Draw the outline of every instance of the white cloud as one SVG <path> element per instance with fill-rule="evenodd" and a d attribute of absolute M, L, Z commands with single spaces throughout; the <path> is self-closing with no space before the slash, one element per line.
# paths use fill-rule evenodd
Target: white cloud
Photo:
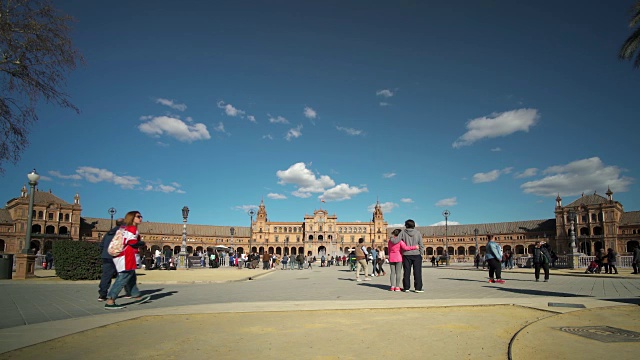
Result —
<path fill-rule="evenodd" d="M 289 121 L 285 118 L 281 116 L 274 117 L 268 114 L 269 120 L 270 123 L 274 123 L 289 124 Z"/>
<path fill-rule="evenodd" d="M 293 138 L 297 138 L 301 136 L 302 135 L 301 130 L 303 127 L 302 123 L 295 128 L 293 128 L 289 129 L 289 130 L 285 136 L 285 138 L 288 142 L 289 141 Z"/>
<path fill-rule="evenodd" d="M 474 119 L 468 122 L 466 126 L 468 131 L 456 140 L 452 145 L 455 148 L 471 145 L 476 141 L 487 138 L 493 138 L 510 135 L 516 132 L 521 131 L 528 132 L 531 127 L 535 125 L 539 117 L 537 109 L 519 109 L 500 113 L 494 113 L 489 116 L 482 117 Z"/>
<path fill-rule="evenodd" d="M 75 172 L 87 181 L 92 183 L 105 182 L 112 183 L 121 187 L 125 189 L 132 189 L 136 186 L 141 184 L 138 177 L 130 176 L 119 176 L 108 170 L 84 166 L 86 167 L 79 167 Z"/>
<path fill-rule="evenodd" d="M 79 180 L 83 178 L 81 176 L 77 174 L 67 175 L 63 175 L 58 171 L 51 170 L 53 171 L 48 171 L 49 174 L 57 178 L 64 179 L 68 179 Z"/>
<path fill-rule="evenodd" d="M 527 182 L 521 185 L 524 192 L 542 196 L 555 196 L 559 194 L 562 196 L 569 196 L 598 191 L 604 193 L 609 186 L 613 192 L 623 192 L 629 190 L 629 186 L 635 179 L 620 175 L 624 170 L 616 166 L 607 166 L 597 157 L 574 161 L 565 165 L 551 166 L 543 171 L 545 177 L 539 180 Z"/>
<path fill-rule="evenodd" d="M 382 209 L 383 213 L 387 213 L 392 212 L 393 209 L 399 206 L 398 204 L 391 202 L 380 203 L 381 211 Z M 375 205 L 377 204 L 373 203 L 375 204 L 370 205 L 367 207 L 367 211 L 372 212 L 375 210 Z"/>
<path fill-rule="evenodd" d="M 265 139 L 273 140 L 273 136 L 269 134 L 265 134 L 267 135 L 263 135 L 262 138 Z"/>
<path fill-rule="evenodd" d="M 536 176 L 538 172 L 538 169 L 536 168 L 529 168 L 524 171 L 520 173 L 516 173 L 514 177 L 517 178 L 524 178 L 529 177 Z"/>
<path fill-rule="evenodd" d="M 451 198 L 447 198 L 439 200 L 435 205 L 435 206 L 440 207 L 448 207 L 457 205 L 457 197 L 453 197 Z"/>
<path fill-rule="evenodd" d="M 401 198 L 401 200 L 400 201 L 404 203 L 413 203 L 414 201 L 410 198 Z"/>
<path fill-rule="evenodd" d="M 384 107 L 385 106 L 390 106 L 391 104 L 387 102 L 379 102 L 379 105 Z"/>
<path fill-rule="evenodd" d="M 384 173 L 383 176 L 385 178 L 391 178 L 396 176 L 396 173 L 394 172 L 390 172 L 392 173 Z"/>
<path fill-rule="evenodd" d="M 317 112 L 313 109 L 312 108 L 307 106 L 307 107 L 304 108 L 304 116 L 309 119 L 316 119 L 317 117 Z"/>
<path fill-rule="evenodd" d="M 233 117 L 243 117 L 245 113 L 245 111 L 237 109 L 233 105 L 229 104 L 225 104 L 225 102 L 221 100 L 217 104 L 218 107 L 224 109 L 226 115 Z"/>
<path fill-rule="evenodd" d="M 181 188 L 180 184 L 176 182 L 173 182 L 169 185 L 165 185 L 157 181 L 146 181 L 148 185 L 141 185 L 141 181 L 139 177 L 133 176 L 124 176 L 118 175 L 109 170 L 86 166 L 75 169 L 77 174 L 68 175 L 64 175 L 57 171 L 48 171 L 53 176 L 61 179 L 84 180 L 93 183 L 105 182 L 114 184 L 124 189 L 134 189 L 148 191 L 157 191 L 167 193 L 185 193 Z"/>
<path fill-rule="evenodd" d="M 215 127 L 212 129 L 217 132 L 226 133 L 225 128 L 223 122 L 219 122 L 219 124 Z"/>
<path fill-rule="evenodd" d="M 298 190 L 296 190 L 291 193 L 291 194 L 296 197 L 303 198 L 308 198 L 312 196 L 312 194 L 311 193 Z"/>
<path fill-rule="evenodd" d="M 178 104 L 176 103 L 172 100 L 160 98 L 155 99 L 155 102 L 169 107 L 173 109 L 181 111 L 185 111 L 188 107 L 184 104 Z"/>
<path fill-rule="evenodd" d="M 246 213 L 247 212 L 250 210 L 257 210 L 258 208 L 258 206 L 254 205 L 241 205 L 233 207 L 236 210 L 240 210 Z"/>
<path fill-rule="evenodd" d="M 460 225 L 461 223 L 453 221 L 451 221 L 445 222 L 444 220 L 430 225 L 428 226 L 445 226 L 446 224 L 451 225 Z"/>
<path fill-rule="evenodd" d="M 379 96 L 381 96 L 387 98 L 394 96 L 394 92 L 388 89 L 384 89 L 376 91 L 376 95 Z"/>
<path fill-rule="evenodd" d="M 146 122 L 139 125 L 138 127 L 140 131 L 150 136 L 159 137 L 163 135 L 171 136 L 180 141 L 187 142 L 191 142 L 199 140 L 206 140 L 211 138 L 206 126 L 201 123 L 190 125 L 179 119 L 166 116 L 158 116 L 160 117 L 155 117 Z"/>
<path fill-rule="evenodd" d="M 499 152 L 503 150 L 499 147 L 495 147 L 497 148 L 493 148 L 489 151 L 495 152 Z"/>
<path fill-rule="evenodd" d="M 247 119 L 250 121 L 254 123 L 257 123 L 257 121 L 255 117 L 256 116 L 250 115 L 249 116 L 248 114 Z"/>
<path fill-rule="evenodd" d="M 287 170 L 280 170 L 275 173 L 279 179 L 278 183 L 281 185 L 291 184 L 295 186 L 296 190 L 291 193 L 294 197 L 307 198 L 311 196 L 315 193 L 322 193 L 318 198 L 328 201 L 340 201 L 349 199 L 354 196 L 363 192 L 368 192 L 367 186 L 353 186 L 343 183 L 336 186 L 334 180 L 326 175 L 322 175 L 316 176 L 304 163 L 300 162 L 290 166 Z"/>
<path fill-rule="evenodd" d="M 397 223 L 395 224 L 390 224 L 388 225 L 388 229 L 393 228 L 402 228 L 404 227 L 404 223 L 401 224 Z M 418 226 L 417 222 L 416 225 L 417 226 Z"/>
<path fill-rule="evenodd" d="M 336 126 L 336 129 L 343 132 L 347 133 L 349 135 L 355 136 L 363 134 L 363 130 L 353 129 L 355 128 L 349 128 L 338 126 Z"/>
<path fill-rule="evenodd" d="M 351 199 L 351 197 L 359 194 L 363 192 L 368 192 L 368 189 L 365 187 L 360 187 L 352 186 L 342 183 L 334 187 L 325 191 L 319 198 L 328 201 L 341 201 Z"/>
<path fill-rule="evenodd" d="M 317 193 L 324 192 L 326 188 L 335 186 L 335 182 L 327 175 L 316 176 L 311 170 L 307 169 L 305 164 L 301 162 L 291 165 L 287 170 L 278 170 L 275 175 L 280 179 L 277 183 L 281 185 L 290 184 L 294 185 L 298 188 L 292 195 L 305 198 L 311 196 L 311 193 Z"/>
<path fill-rule="evenodd" d="M 511 169 L 513 168 L 509 167 L 501 170 L 496 169 L 485 173 L 477 173 L 473 175 L 473 179 L 472 180 L 473 183 L 477 183 L 492 182 L 496 180 L 503 174 L 508 174 L 513 170 Z"/>
<path fill-rule="evenodd" d="M 276 193 L 269 193 L 267 196 L 268 198 L 276 200 L 286 199 L 288 198 L 284 195 Z"/>

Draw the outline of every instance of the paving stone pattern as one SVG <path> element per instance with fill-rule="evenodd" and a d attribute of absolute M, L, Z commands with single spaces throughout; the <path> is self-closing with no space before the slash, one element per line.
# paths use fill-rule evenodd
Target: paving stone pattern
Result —
<path fill-rule="evenodd" d="M 279 270 L 254 280 L 212 284 L 143 284 L 138 287 L 143 293 L 151 295 L 152 299 L 149 303 L 124 309 L 119 311 L 139 310 L 143 308 L 165 308 L 177 306 L 224 303 L 336 300 L 362 300 L 365 308 L 367 300 L 393 300 L 419 297 L 423 299 L 491 299 L 526 298 L 538 296 L 551 297 L 566 297 L 568 303 L 580 303 L 580 298 L 593 298 L 627 302 L 637 300 L 640 295 L 640 279 L 582 277 L 574 276 L 552 276 L 549 283 L 534 281 L 533 273 L 517 273 L 503 272 L 504 285 L 487 283 L 487 271 L 465 270 L 450 268 L 431 268 L 430 264 L 423 268 L 424 287 L 425 293 L 389 292 L 389 276 L 375 277 L 369 282 L 355 282 L 355 274 L 344 267 L 314 268 L 310 270 Z M 0 288 L 0 328 L 5 328 L 58 320 L 105 314 L 104 303 L 98 302 L 97 284 L 61 283 L 35 283 L 1 280 Z M 214 269 L 199 269 L 189 271 L 217 271 Z M 125 298 L 118 301 L 125 304 Z M 250 274 L 251 270 L 242 270 Z"/>

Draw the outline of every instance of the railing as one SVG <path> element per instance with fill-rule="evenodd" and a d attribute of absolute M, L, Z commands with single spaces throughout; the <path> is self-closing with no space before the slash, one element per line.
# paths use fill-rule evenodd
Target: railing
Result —
<path fill-rule="evenodd" d="M 620 268 L 631 268 L 632 264 L 633 256 L 618 256 L 616 266 Z M 589 256 L 584 255 L 580 256 L 579 255 L 577 268 L 587 268 L 591 262 L 591 261 L 595 260 L 595 256 Z M 569 268 L 569 255 L 559 255 L 555 263 L 555 268 Z M 532 267 L 532 257 L 519 257 L 516 262 L 518 267 Z"/>

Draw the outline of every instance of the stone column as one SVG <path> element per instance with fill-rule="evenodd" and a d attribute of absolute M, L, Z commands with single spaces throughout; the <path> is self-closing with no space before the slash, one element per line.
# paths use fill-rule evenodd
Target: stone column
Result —
<path fill-rule="evenodd" d="M 36 256 L 29 254 L 15 254 L 16 260 L 16 271 L 14 275 L 13 274 L 13 279 L 26 279 L 35 277 L 35 264 Z"/>

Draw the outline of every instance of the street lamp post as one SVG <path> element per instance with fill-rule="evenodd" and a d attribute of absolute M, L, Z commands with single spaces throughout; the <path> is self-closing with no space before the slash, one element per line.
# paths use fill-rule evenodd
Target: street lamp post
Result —
<path fill-rule="evenodd" d="M 479 231 L 476 227 L 474 230 L 475 244 L 475 251 L 474 258 L 476 257 L 478 258 L 478 262 L 477 267 L 478 267 L 480 260 L 479 256 L 479 252 L 478 235 Z"/>
<path fill-rule="evenodd" d="M 571 252 L 569 255 L 569 268 L 574 269 L 578 266 L 579 258 L 579 254 L 576 247 L 575 223 L 576 214 L 572 209 L 568 215 L 570 219 L 570 248 Z"/>
<path fill-rule="evenodd" d="M 446 261 L 446 265 L 449 266 L 450 264 L 448 249 L 448 218 L 451 214 L 449 210 L 445 210 L 442 214 L 445 218 L 445 247 Z"/>
<path fill-rule="evenodd" d="M 255 215 L 255 211 L 252 209 L 251 208 L 248 212 L 248 213 L 250 216 L 250 232 L 249 245 L 249 249 L 248 253 L 251 254 L 252 252 L 252 246 L 253 228 L 253 216 Z"/>
<path fill-rule="evenodd" d="M 231 247 L 234 252 L 235 252 L 234 239 L 235 229 L 234 227 L 230 227 L 231 241 Z M 229 264 L 230 266 L 233 264 Z"/>
<path fill-rule="evenodd" d="M 186 205 L 182 208 L 183 224 L 183 228 L 182 239 L 181 250 L 179 256 L 179 269 L 184 270 L 188 270 L 187 253 L 186 243 L 187 237 L 186 226 L 189 213 L 189 209 Z"/>
<path fill-rule="evenodd" d="M 33 213 L 34 199 L 35 187 L 38 183 L 40 176 L 34 168 L 27 176 L 29 180 L 30 190 L 28 213 L 27 228 L 25 243 L 21 253 L 26 254 L 30 254 L 30 247 L 32 232 Z"/>
<path fill-rule="evenodd" d="M 27 175 L 29 181 L 30 189 L 27 224 L 24 246 L 20 253 L 15 255 L 16 263 L 15 261 L 16 269 L 15 274 L 10 278 L 19 279 L 27 279 L 35 276 L 35 263 L 36 257 L 30 249 L 33 221 L 33 212 L 35 188 L 40 177 L 34 168 L 33 171 Z"/>
<path fill-rule="evenodd" d="M 110 214 L 111 220 L 111 227 L 109 228 L 113 228 L 113 220 L 115 213 L 116 215 L 117 210 L 114 208 L 112 207 L 108 209 L 108 213 Z"/>

